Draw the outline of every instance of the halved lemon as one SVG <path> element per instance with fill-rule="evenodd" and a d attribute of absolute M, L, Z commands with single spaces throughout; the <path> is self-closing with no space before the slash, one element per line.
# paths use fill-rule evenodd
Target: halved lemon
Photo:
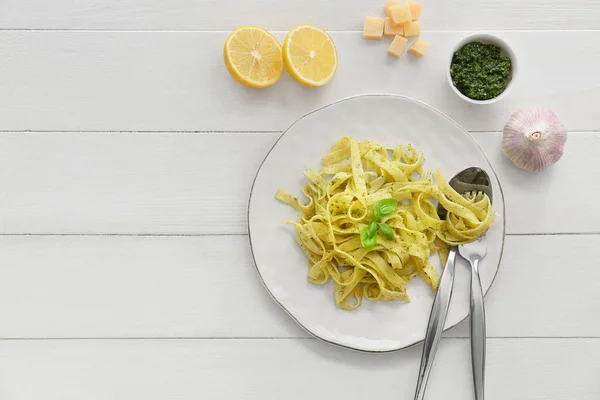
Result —
<path fill-rule="evenodd" d="M 316 27 L 309 25 L 301 25 L 292 29 L 286 36 L 283 46 L 283 59 L 285 67 L 290 76 L 300 83 L 308 86 L 315 87 L 323 86 L 333 78 L 337 67 L 337 52 L 334 43 L 328 34 L 324 31 Z"/>
<path fill-rule="evenodd" d="M 283 73 L 282 49 L 279 43 L 275 37 L 263 28 L 251 26 L 245 26 L 236 29 L 230 34 L 225 43 L 224 48 L 224 57 L 227 68 L 234 79 L 245 85 L 256 88 L 264 88 L 273 85 L 279 80 Z"/>

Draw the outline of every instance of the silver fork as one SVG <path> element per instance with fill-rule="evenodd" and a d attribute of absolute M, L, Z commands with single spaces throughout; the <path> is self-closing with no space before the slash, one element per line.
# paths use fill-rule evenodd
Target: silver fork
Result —
<path fill-rule="evenodd" d="M 485 234 L 476 241 L 465 245 L 458 246 L 458 251 L 462 257 L 468 260 L 472 265 L 470 314 L 472 366 L 475 396 L 475 400 L 483 400 L 484 388 L 484 378 L 486 345 L 485 340 L 485 314 L 483 302 L 483 294 L 479 277 L 478 268 L 479 261 L 485 256 L 487 248 Z M 415 395 L 415 400 L 423 400 L 428 379 L 439 343 L 448 311 L 453 289 L 454 279 L 454 263 L 457 247 L 450 247 L 448 259 L 442 274 L 432 308 L 425 336 L 423 351 Z M 456 190 L 466 189 L 464 195 L 467 199 L 475 201 L 483 199 L 484 192 L 471 189 L 477 186 L 482 186 L 461 182 L 453 186 L 453 182 L 470 169 L 467 169 L 456 175 L 450 182 L 451 186 Z M 438 213 L 443 220 L 446 216 L 445 210 L 438 205 Z M 487 181 L 489 186 L 489 179 L 486 174 Z M 487 195 L 491 197 L 491 192 Z"/>
<path fill-rule="evenodd" d="M 484 234 L 475 241 L 464 245 L 459 246 L 459 254 L 471 264 L 470 316 L 470 335 L 472 370 L 475 395 L 475 400 L 484 400 L 484 395 L 485 366 L 486 350 L 486 338 L 485 311 L 482 288 L 478 268 L 479 261 L 486 255 L 487 249 L 487 240 Z M 464 195 L 469 200 L 476 201 L 483 199 L 483 192 L 472 192 Z"/>
<path fill-rule="evenodd" d="M 486 255 L 487 249 L 487 240 L 484 234 L 476 241 L 463 245 L 459 246 L 459 254 L 471 263 L 471 285 L 470 308 L 470 323 L 471 357 L 475 396 L 475 400 L 484 400 L 485 361 L 486 355 L 486 333 L 485 312 L 482 288 L 478 269 L 479 261 Z"/>

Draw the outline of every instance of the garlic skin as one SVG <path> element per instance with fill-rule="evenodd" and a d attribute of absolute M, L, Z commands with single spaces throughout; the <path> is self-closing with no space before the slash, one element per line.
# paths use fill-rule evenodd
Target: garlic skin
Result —
<path fill-rule="evenodd" d="M 563 149 L 567 139 L 567 131 L 565 127 L 552 110 L 541 108 L 534 108 L 525 110 L 520 110 L 514 113 L 505 125 L 502 146 L 504 155 L 519 167 L 530 172 L 539 172 L 558 161 L 563 156 Z"/>

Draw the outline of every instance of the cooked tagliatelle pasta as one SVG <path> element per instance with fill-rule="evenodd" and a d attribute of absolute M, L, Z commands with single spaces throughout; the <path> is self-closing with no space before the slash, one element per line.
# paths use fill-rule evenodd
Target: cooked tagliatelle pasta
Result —
<path fill-rule="evenodd" d="M 323 158 L 323 167 L 319 170 L 306 170 L 305 175 L 309 182 L 302 188 L 308 202 L 303 203 L 284 190 L 279 190 L 274 197 L 298 210 L 301 214 L 298 221 L 286 221 L 297 228 L 296 240 L 308 257 L 308 280 L 316 284 L 324 284 L 331 278 L 335 283 L 335 303 L 339 307 L 350 311 L 359 307 L 364 297 L 371 300 L 395 300 L 410 301 L 406 288 L 408 281 L 418 275 L 435 290 L 440 279 L 428 259 L 437 252 L 444 266 L 450 246 L 471 242 L 487 231 L 492 224 L 495 216 L 488 197 L 467 199 L 452 189 L 439 171 L 430 174 L 423 171 L 424 155 L 409 144 L 390 148 L 375 142 L 358 142 L 348 137 L 342 137 Z M 373 207 L 387 199 L 394 199 L 398 202 L 392 213 L 377 220 Z M 377 229 L 377 224 L 382 228 L 367 249 L 361 239 L 361 232 L 368 234 L 370 227 Z M 449 213 L 444 221 L 436 213 L 436 203 L 441 204 Z"/>

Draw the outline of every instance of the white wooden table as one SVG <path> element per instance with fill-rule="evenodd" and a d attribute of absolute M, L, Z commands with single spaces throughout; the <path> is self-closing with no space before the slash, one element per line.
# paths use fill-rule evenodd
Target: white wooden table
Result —
<path fill-rule="evenodd" d="M 364 15 L 380 14 L 383 0 L 311 0 L 288 2 L 277 0 L 0 0 L 0 400 L 163 399 L 412 399 L 421 347 L 386 355 L 369 355 L 335 348 L 311 338 L 278 308 L 263 288 L 252 265 L 246 233 L 245 212 L 251 181 L 261 160 L 286 126 L 309 110 L 346 96 L 368 92 L 387 92 L 407 95 L 434 105 L 470 130 L 489 156 L 503 184 L 507 203 L 507 242 L 500 272 L 487 298 L 488 328 L 487 399 L 492 400 L 597 400 L 600 396 L 600 209 L 598 205 L 600 166 L 600 41 L 598 0 L 423 0 L 423 37 L 432 43 L 430 54 L 418 61 L 406 55 L 399 60 L 387 58 L 386 43 L 365 42 L 359 33 Z M 273 88 L 261 91 L 243 88 L 229 77 L 222 62 L 222 45 L 230 29 L 250 23 L 276 30 L 280 39 L 291 26 L 309 22 L 330 31 L 339 51 L 339 70 L 332 83 L 318 91 L 298 86 L 287 75 Z M 447 87 L 444 67 L 456 40 L 473 30 L 493 31 L 513 45 L 521 66 L 517 85 L 506 100 L 480 109 L 461 102 Z M 552 108 L 571 130 L 564 157 L 555 167 L 535 176 L 518 170 L 500 154 L 501 129 L 511 112 L 530 105 Z M 449 331 L 442 343 L 430 381 L 427 399 L 472 399 L 467 325 Z"/>

